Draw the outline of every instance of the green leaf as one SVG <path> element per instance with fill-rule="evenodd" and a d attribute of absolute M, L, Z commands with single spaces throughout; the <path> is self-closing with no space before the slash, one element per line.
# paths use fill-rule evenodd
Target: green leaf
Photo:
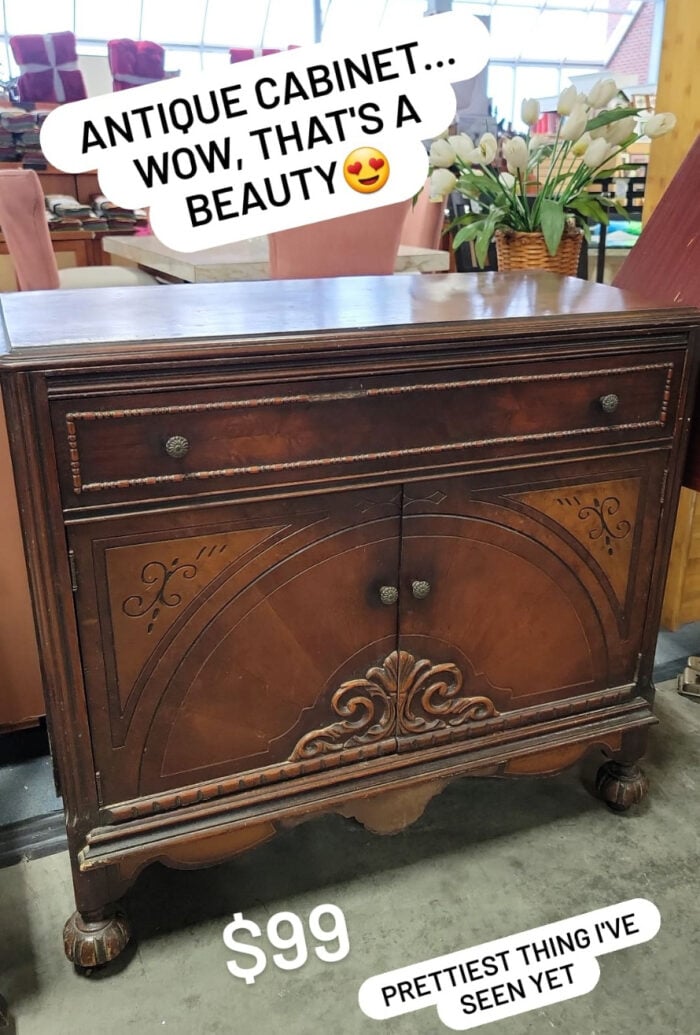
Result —
<path fill-rule="evenodd" d="M 602 206 L 601 201 L 590 195 L 583 195 L 570 201 L 567 207 L 596 222 L 604 223 L 606 226 L 608 222 L 608 214 Z"/>
<path fill-rule="evenodd" d="M 595 210 L 592 205 L 592 199 L 586 195 L 582 195 L 577 198 L 571 199 L 568 203 L 568 207 L 572 209 L 587 218 L 595 218 Z"/>
<path fill-rule="evenodd" d="M 642 109 L 629 107 L 630 108 L 619 108 L 606 110 L 601 112 L 596 116 L 588 121 L 586 125 L 586 131 L 590 131 L 610 124 L 633 115 L 637 116 Z"/>
<path fill-rule="evenodd" d="M 633 131 L 629 136 L 622 141 L 615 145 L 617 147 L 624 151 L 632 144 L 638 140 L 640 135 Z"/>
<path fill-rule="evenodd" d="M 537 155 L 541 157 L 549 157 L 554 151 L 554 142 L 541 145 L 530 153 Z"/>
<path fill-rule="evenodd" d="M 483 269 L 488 252 L 488 248 L 496 228 L 502 220 L 505 214 L 502 209 L 497 208 L 493 208 L 489 213 L 483 227 L 480 231 L 476 239 L 475 252 L 478 265 Z"/>
<path fill-rule="evenodd" d="M 488 252 L 489 245 L 493 234 L 493 228 L 485 226 L 477 237 L 476 241 L 475 252 L 478 265 L 483 269 Z"/>
<path fill-rule="evenodd" d="M 464 243 L 475 239 L 483 227 L 485 220 L 479 219 L 461 228 L 455 236 L 453 243 L 453 249 L 456 249 Z"/>
<path fill-rule="evenodd" d="M 542 230 L 549 253 L 554 257 L 559 246 L 565 226 L 565 217 L 562 202 L 549 198 L 543 198 L 540 210 L 540 221 Z"/>
<path fill-rule="evenodd" d="M 463 226 L 467 226 L 477 221 L 481 221 L 484 217 L 471 212 L 467 212 L 457 216 L 448 224 L 447 229 L 451 231 Z"/>
<path fill-rule="evenodd" d="M 602 170 L 597 170 L 595 175 L 594 182 L 603 179 L 609 178 L 621 171 L 626 171 L 639 170 L 644 167 L 643 163 L 637 163 L 624 163 Z"/>
<path fill-rule="evenodd" d="M 627 221 L 631 221 L 631 217 L 625 206 L 625 203 L 618 199 L 614 198 L 615 199 L 611 199 L 614 207 L 619 215 Z"/>
<path fill-rule="evenodd" d="M 610 209 L 614 209 L 620 216 L 628 221 L 630 220 L 630 216 L 626 209 L 625 204 L 619 199 L 603 195 L 595 199 L 597 204 L 603 205 Z M 608 212 L 606 215 L 606 222 L 609 215 Z M 592 213 L 588 213 L 594 218 L 598 217 L 593 217 Z"/>

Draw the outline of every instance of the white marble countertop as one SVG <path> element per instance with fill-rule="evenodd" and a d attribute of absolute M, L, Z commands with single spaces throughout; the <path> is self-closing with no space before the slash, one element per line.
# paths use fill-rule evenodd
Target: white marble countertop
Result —
<path fill-rule="evenodd" d="M 176 252 L 166 247 L 155 236 L 107 236 L 102 239 L 102 246 L 107 253 L 134 262 L 147 269 L 189 283 L 259 280 L 269 279 L 268 241 L 266 237 L 253 238 L 224 246 L 190 253 Z M 449 254 L 445 251 L 400 245 L 394 272 L 446 272 L 449 268 Z"/>

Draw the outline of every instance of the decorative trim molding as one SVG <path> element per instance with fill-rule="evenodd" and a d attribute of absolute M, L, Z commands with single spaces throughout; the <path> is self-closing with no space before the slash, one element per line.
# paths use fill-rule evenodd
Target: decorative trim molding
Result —
<path fill-rule="evenodd" d="M 348 681 L 340 686 L 334 693 L 331 702 L 332 711 L 341 717 L 339 721 L 305 734 L 296 745 L 290 756 L 290 762 L 331 753 L 339 753 L 348 749 L 380 741 L 395 734 L 396 716 L 396 672 L 391 660 L 396 656 L 395 652 L 380 666 L 369 669 L 365 678 Z"/>
<path fill-rule="evenodd" d="M 330 393 L 313 393 L 205 403 L 115 410 L 69 412 L 65 417 L 73 489 L 76 495 L 83 493 L 244 475 L 297 470 L 343 464 L 437 454 L 458 449 L 481 448 L 492 445 L 567 438 L 575 435 L 605 433 L 615 430 L 636 430 L 665 426 L 674 367 L 672 363 L 662 362 L 615 368 L 569 371 L 553 373 L 380 387 L 354 391 Z M 519 435 L 504 436 L 404 449 L 355 454 L 339 457 L 324 457 L 286 462 L 154 475 L 97 482 L 83 483 L 80 468 L 77 427 L 82 422 L 222 411 L 280 405 L 332 403 L 340 401 L 406 395 L 418 392 L 436 392 L 490 386 L 569 381 L 604 375 L 624 375 L 654 371 L 666 371 L 666 381 L 657 419 L 651 420 Z"/>
<path fill-rule="evenodd" d="M 326 753 L 320 752 L 301 760 L 284 762 L 218 780 L 206 781 L 152 795 L 143 794 L 139 799 L 103 807 L 100 820 L 108 824 L 136 820 L 264 788 L 276 783 L 313 775 L 337 766 L 370 761 L 397 752 L 396 737 L 380 741 L 345 749 L 341 757 L 338 749 Z M 522 729 L 545 722 L 555 722 L 589 714 L 608 708 L 628 706 L 634 689 L 628 685 L 529 707 L 511 712 L 496 713 L 490 718 L 479 719 L 474 717 L 462 726 L 460 739 L 470 740 L 494 733 Z M 406 735 L 402 742 L 403 750 L 426 749 L 455 741 L 450 728 L 446 722 L 442 728 L 427 733 Z M 322 729 L 314 731 L 318 736 L 326 731 Z"/>
<path fill-rule="evenodd" d="M 491 700 L 483 696 L 462 696 L 463 678 L 457 666 L 451 663 L 435 664 L 427 659 L 417 659 L 406 651 L 395 651 L 386 657 L 381 665 L 370 669 L 365 678 L 344 683 L 332 696 L 332 709 L 342 720 L 306 734 L 297 744 L 290 757 L 291 761 L 344 750 L 383 739 L 394 734 L 430 732 L 462 725 L 470 721 L 479 721 L 499 714 Z"/>
<path fill-rule="evenodd" d="M 340 457 L 326 457 L 283 463 L 259 464 L 233 468 L 225 468 L 185 473 L 141 477 L 83 484 L 74 475 L 73 484 L 75 493 L 135 488 L 142 486 L 151 486 L 234 477 L 243 475 L 273 473 L 353 463 L 433 455 L 461 449 L 482 448 L 494 445 L 519 444 L 536 441 L 561 440 L 576 436 L 654 428 L 663 427 L 665 421 L 658 419 L 605 426 L 568 429 L 563 431 L 506 436 L 406 449 L 363 453 Z"/>
<path fill-rule="evenodd" d="M 463 696 L 463 676 L 457 666 L 451 663 L 435 664 L 426 659 L 418 660 L 408 652 L 400 651 L 397 682 L 399 699 L 398 716 L 398 734 L 428 733 L 440 729 L 453 728 L 469 722 L 479 721 L 499 715 L 492 701 L 487 696 Z"/>

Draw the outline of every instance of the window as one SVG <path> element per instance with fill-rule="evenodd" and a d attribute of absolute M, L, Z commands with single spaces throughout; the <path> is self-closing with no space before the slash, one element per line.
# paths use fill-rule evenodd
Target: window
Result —
<path fill-rule="evenodd" d="M 489 65 L 487 92 L 492 101 L 493 113 L 498 120 L 505 118 L 507 122 L 512 120 L 515 101 L 514 94 L 515 69 L 511 66 L 494 64 Z"/>
<path fill-rule="evenodd" d="M 73 30 L 77 37 L 79 54 L 106 55 L 106 40 L 123 37 L 154 40 L 167 48 L 166 68 L 186 73 L 229 64 L 229 47 L 281 47 L 313 43 L 317 29 L 315 14 L 319 13 L 323 40 L 344 44 L 354 39 L 363 44 L 367 33 L 378 28 L 403 30 L 426 12 L 427 0 L 182 0 L 32 0 L 4 0 L 0 7 L 0 33 L 4 33 L 3 73 L 18 74 L 8 47 L 9 35 Z M 489 92 L 499 116 L 518 125 L 521 96 L 551 96 L 568 83 L 568 75 L 596 71 L 605 65 L 610 50 L 638 11 L 642 0 L 452 0 L 454 9 L 491 18 L 492 58 L 489 70 Z M 615 12 L 615 30 L 610 33 L 610 12 Z"/>
<path fill-rule="evenodd" d="M 330 0 L 326 6 L 323 27 L 323 40 L 332 42 L 362 39 L 367 32 L 377 28 L 388 29 L 394 27 L 402 30 L 413 20 L 422 17 L 426 9 L 425 0 L 386 0 L 382 3 L 372 0 Z"/>
<path fill-rule="evenodd" d="M 271 0 L 264 29 L 264 38 L 265 44 L 272 48 L 285 48 L 291 44 L 298 45 L 310 44 L 314 42 L 314 25 L 313 6 L 305 0 L 301 3 L 288 0 Z"/>
<path fill-rule="evenodd" d="M 58 32 L 74 29 L 74 5 L 73 0 L 4 0 L 7 35 Z"/>
<path fill-rule="evenodd" d="M 202 70 L 202 56 L 199 51 L 184 49 L 170 49 L 166 47 L 165 60 L 165 70 L 169 72 L 179 71 L 181 75 L 194 74 L 199 74 Z"/>
<path fill-rule="evenodd" d="M 261 47 L 264 31 L 266 3 L 246 2 L 234 4 L 229 0 L 209 0 L 206 21 L 204 25 L 204 43 L 228 49 L 235 46 L 246 47 Z"/>
<path fill-rule="evenodd" d="M 570 82 L 569 76 L 594 73 L 604 68 L 617 43 L 641 6 L 641 0 L 453 0 L 453 9 L 475 14 L 486 14 L 490 17 L 492 53 L 488 76 L 488 89 L 499 119 L 503 118 L 520 130 L 525 128 L 520 119 L 520 102 L 525 97 L 553 97 Z M 616 29 L 611 31 L 609 14 L 616 15 Z"/>
<path fill-rule="evenodd" d="M 75 0 L 75 32 L 78 39 L 91 40 L 107 40 L 127 37 L 138 40 L 141 8 L 141 0 L 118 0 L 118 3 L 97 3 L 93 0 Z"/>
<path fill-rule="evenodd" d="M 189 0 L 175 4 L 170 0 L 143 0 L 141 22 L 141 38 L 157 42 L 165 46 L 169 43 L 199 44 L 202 36 L 202 27 L 206 4 L 204 0 Z M 229 9 L 235 10 L 237 21 L 239 8 L 248 5 L 238 4 L 229 4 Z"/>

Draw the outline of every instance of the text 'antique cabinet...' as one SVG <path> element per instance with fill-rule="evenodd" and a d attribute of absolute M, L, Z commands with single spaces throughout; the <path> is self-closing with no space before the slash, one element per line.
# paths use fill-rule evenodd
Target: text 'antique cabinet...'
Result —
<path fill-rule="evenodd" d="M 457 775 L 553 774 L 599 748 L 609 757 L 598 778 L 600 796 L 621 810 L 639 800 L 646 787 L 640 768 L 651 713 L 653 653 L 695 375 L 695 311 L 654 306 L 614 289 L 546 274 L 363 278 L 15 295 L 4 299 L 5 338 L 0 365 L 40 641 L 52 740 L 64 797 L 78 913 L 65 925 L 66 952 L 81 967 L 107 961 L 126 945 L 129 924 L 114 904 L 145 864 L 155 860 L 180 866 L 214 863 L 261 842 L 282 826 L 325 810 L 356 817 L 377 832 L 399 829 L 421 813 L 430 797 Z"/>

